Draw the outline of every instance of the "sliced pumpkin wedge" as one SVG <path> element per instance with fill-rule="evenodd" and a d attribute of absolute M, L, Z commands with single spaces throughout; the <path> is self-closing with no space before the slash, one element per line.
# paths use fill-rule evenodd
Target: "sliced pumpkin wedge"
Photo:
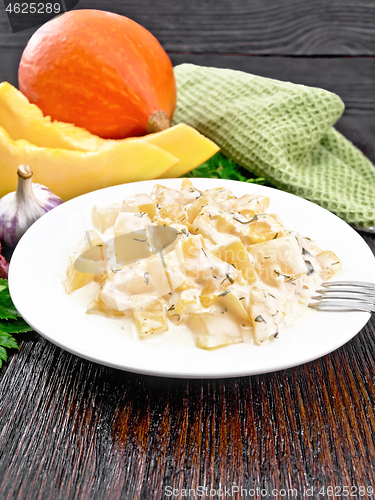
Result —
<path fill-rule="evenodd" d="M 40 147 L 55 148 L 59 148 L 80 151 L 95 151 L 104 148 L 111 147 L 117 141 L 109 141 L 93 135 L 83 128 L 77 127 L 72 124 L 55 121 L 52 122 L 49 116 L 45 117 L 39 107 L 30 103 L 28 99 L 19 91 L 13 86 L 7 82 L 0 83 L 0 127 L 4 128 L 13 140 L 24 139 L 33 144 Z"/>
<path fill-rule="evenodd" d="M 65 200 L 105 187 L 131 182 L 157 178 L 178 163 L 178 159 L 166 151 L 155 146 L 138 140 L 134 140 L 120 143 L 111 148 L 92 152 L 71 151 L 66 149 L 38 147 L 23 139 L 14 141 L 10 138 L 8 133 L 0 126 L 0 197 L 17 189 L 17 169 L 20 164 L 29 164 L 34 172 L 33 181 L 47 186 L 51 191 Z"/>
<path fill-rule="evenodd" d="M 206 161 L 221 149 L 212 141 L 201 134 L 192 127 L 185 124 L 179 124 L 161 132 L 145 136 L 139 139 L 159 147 L 179 158 L 180 162 L 171 169 L 161 176 L 161 178 L 180 177 Z"/>
<path fill-rule="evenodd" d="M 56 148 L 86 152 L 108 149 L 125 142 L 139 140 L 158 147 L 168 152 L 181 161 L 160 177 L 180 177 L 204 162 L 221 149 L 213 142 L 188 125 L 181 123 L 161 132 L 137 138 L 129 138 L 121 140 L 113 140 L 103 139 L 90 133 L 86 130 L 68 123 L 52 121 L 49 115 L 45 117 L 40 109 L 35 105 L 30 103 L 26 97 L 8 82 L 1 82 L 0 87 L 0 127 L 4 128 L 13 140 L 23 139 L 39 147 Z"/>

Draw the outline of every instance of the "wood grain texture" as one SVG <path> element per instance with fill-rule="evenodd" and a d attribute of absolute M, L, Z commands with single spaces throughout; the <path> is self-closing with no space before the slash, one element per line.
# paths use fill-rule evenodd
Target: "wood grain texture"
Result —
<path fill-rule="evenodd" d="M 271 489 L 297 489 L 298 495 L 291 493 L 276 498 L 301 498 L 304 487 L 374 485 L 375 443 L 375 371 L 375 322 L 373 318 L 359 335 L 339 350 L 314 362 L 292 369 L 266 375 L 225 380 L 189 381 L 147 377 L 114 370 L 85 361 L 67 353 L 36 335 L 26 337 L 18 354 L 13 356 L 7 369 L 2 372 L 0 388 L 0 413 L 2 425 L 0 436 L 0 491 L 2 499 L 51 498 L 166 499 L 167 486 L 179 489 L 240 485 L 247 488 L 264 488 L 269 494 L 265 498 L 272 498 Z"/>
<path fill-rule="evenodd" d="M 247 54 L 317 55 L 375 55 L 375 3 L 371 0 L 330 0 L 253 0 L 194 0 L 173 2 L 169 0 L 113 0 L 109 1 L 81 0 L 77 7 L 112 11 L 127 16 L 144 26 L 154 34 L 168 51 L 208 52 L 226 54 L 234 53 Z M 33 30 L 9 36 L 10 30 L 2 3 L 0 9 L 0 47 L 23 46 Z"/>
<path fill-rule="evenodd" d="M 311 86 L 321 87 L 336 93 L 343 99 L 346 107 L 346 115 L 375 115 L 375 57 L 341 58 L 311 58 L 248 56 L 224 56 L 208 54 L 197 55 L 193 54 L 173 54 L 169 54 L 174 65 L 186 62 L 194 64 L 234 69 L 263 76 Z M 18 87 L 18 67 L 23 48 L 7 49 L 1 57 L 0 74 L 0 81 L 6 80 Z"/>
<path fill-rule="evenodd" d="M 320 87 L 338 94 L 344 101 L 346 108 L 346 114 L 362 114 L 375 115 L 375 58 L 312 58 L 245 56 L 232 56 L 181 54 L 171 54 L 171 58 L 174 65 L 186 62 L 200 65 L 234 69 L 262 76 L 311 86 Z"/>

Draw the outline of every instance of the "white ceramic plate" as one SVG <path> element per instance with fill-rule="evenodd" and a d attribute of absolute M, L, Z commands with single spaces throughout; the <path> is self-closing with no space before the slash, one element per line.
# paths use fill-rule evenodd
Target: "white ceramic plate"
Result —
<path fill-rule="evenodd" d="M 61 205 L 38 220 L 23 236 L 12 257 L 9 276 L 10 291 L 14 304 L 28 323 L 45 338 L 65 349 L 84 358 L 109 366 L 138 373 L 175 377 L 204 378 L 243 376 L 274 371 L 291 367 L 316 359 L 338 348 L 357 334 L 370 318 L 368 313 L 332 313 L 308 310 L 306 316 L 293 326 L 282 329 L 277 340 L 261 346 L 254 345 L 250 341 L 211 351 L 197 349 L 191 336 L 167 333 L 145 340 L 140 340 L 133 329 L 123 327 L 120 321 L 97 315 L 86 315 L 81 296 L 66 296 L 60 281 L 71 251 L 90 225 L 90 212 L 93 204 L 109 204 L 136 193 L 150 193 L 154 184 L 159 183 L 179 190 L 181 182 L 178 178 L 159 181 L 148 181 L 112 187 L 84 195 Z M 269 211 L 277 213 L 286 227 L 314 239 L 321 248 L 333 250 L 343 262 L 343 267 L 338 276 L 340 280 L 375 281 L 375 259 L 369 247 L 353 229 L 335 215 L 312 203 L 288 193 L 257 185 L 213 179 L 195 179 L 194 184 L 201 190 L 222 186 L 231 189 L 237 197 L 250 192 L 270 196 L 271 203 Z"/>

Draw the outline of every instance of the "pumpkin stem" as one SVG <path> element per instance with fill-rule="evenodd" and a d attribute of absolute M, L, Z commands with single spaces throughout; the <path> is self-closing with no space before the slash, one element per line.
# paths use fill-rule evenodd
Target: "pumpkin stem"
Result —
<path fill-rule="evenodd" d="M 159 132 L 166 129 L 170 127 L 170 123 L 169 118 L 166 113 L 162 110 L 159 110 L 152 113 L 147 122 L 146 129 L 147 133 L 154 133 Z"/>

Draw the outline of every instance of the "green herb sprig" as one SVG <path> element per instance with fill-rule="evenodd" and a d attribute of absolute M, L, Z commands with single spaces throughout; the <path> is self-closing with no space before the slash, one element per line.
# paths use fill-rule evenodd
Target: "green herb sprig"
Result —
<path fill-rule="evenodd" d="M 183 176 L 186 177 L 193 177 L 213 178 L 234 180 L 251 183 L 259 184 L 263 185 L 268 184 L 265 178 L 261 177 L 257 177 L 252 173 L 241 167 L 232 160 L 223 155 L 220 151 L 204 163 Z"/>
<path fill-rule="evenodd" d="M 12 334 L 27 332 L 32 331 L 32 329 L 21 317 L 13 304 L 9 293 L 8 280 L 4 279 L 0 279 L 0 369 L 2 366 L 3 362 L 7 362 L 8 356 L 7 349 L 13 348 L 18 349 L 18 345 L 16 340 Z"/>

